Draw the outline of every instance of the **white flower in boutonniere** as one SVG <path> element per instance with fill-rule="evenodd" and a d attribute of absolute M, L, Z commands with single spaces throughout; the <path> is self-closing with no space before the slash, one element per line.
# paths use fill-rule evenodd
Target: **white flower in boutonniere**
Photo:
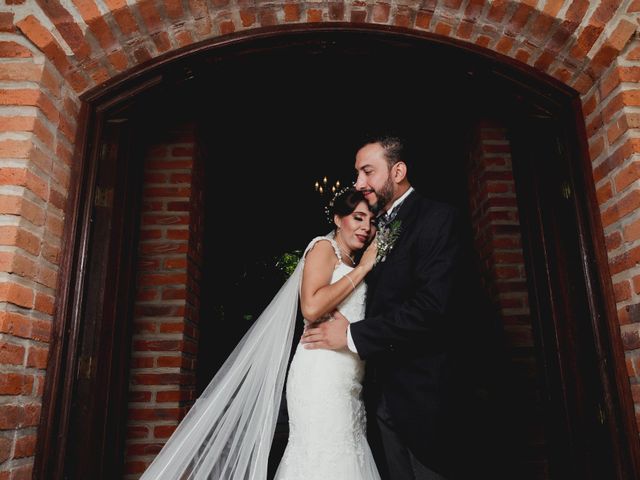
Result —
<path fill-rule="evenodd" d="M 375 264 L 377 264 L 385 261 L 387 256 L 392 249 L 401 232 L 401 220 L 394 220 L 388 225 L 379 230 L 376 235 L 377 251 Z"/>

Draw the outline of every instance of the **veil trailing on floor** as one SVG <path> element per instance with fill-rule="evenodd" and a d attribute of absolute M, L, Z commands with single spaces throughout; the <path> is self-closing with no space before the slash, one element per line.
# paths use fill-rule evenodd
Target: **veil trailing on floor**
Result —
<path fill-rule="evenodd" d="M 304 261 L 301 260 L 292 274 L 245 335 L 188 413 L 152 463 L 142 476 L 142 480 L 202 480 L 206 479 L 227 480 L 265 480 L 267 476 L 268 459 L 278 414 L 291 347 L 297 313 L 299 289 Z"/>

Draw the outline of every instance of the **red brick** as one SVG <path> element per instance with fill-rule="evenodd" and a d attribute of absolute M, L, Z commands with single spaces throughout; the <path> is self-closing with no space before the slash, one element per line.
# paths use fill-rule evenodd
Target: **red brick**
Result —
<path fill-rule="evenodd" d="M 151 60 L 152 57 L 150 52 L 149 51 L 145 46 L 140 45 L 134 50 L 133 55 L 138 63 L 143 63 Z"/>
<path fill-rule="evenodd" d="M 14 12 L 0 12 L 0 32 L 15 32 L 14 19 Z"/>
<path fill-rule="evenodd" d="M 186 326 L 183 320 L 182 322 L 164 323 L 160 324 L 160 333 L 181 333 L 185 332 Z"/>
<path fill-rule="evenodd" d="M 374 4 L 372 12 L 373 22 L 376 23 L 388 23 L 389 19 L 390 9 L 390 5 L 391 4 L 379 1 Z"/>
<path fill-rule="evenodd" d="M 624 18 L 622 18 L 606 42 L 616 51 L 619 52 L 623 50 L 637 29 L 637 22 L 632 22 Z"/>
<path fill-rule="evenodd" d="M 611 19 L 620 5 L 619 0 L 600 0 L 599 4 L 592 16 L 591 21 L 599 25 L 604 25 L 608 23 Z"/>
<path fill-rule="evenodd" d="M 131 426 L 127 427 L 127 438 L 130 439 L 144 438 L 148 438 L 150 432 L 148 426 L 141 426 L 135 425 L 137 426 Z"/>
<path fill-rule="evenodd" d="M 640 348 L 640 333 L 638 330 L 638 324 L 632 324 L 630 325 L 621 326 L 623 345 L 625 350 L 634 350 Z"/>
<path fill-rule="evenodd" d="M 31 308 L 34 306 L 34 293 L 33 289 L 16 283 L 7 282 L 0 284 L 0 301 L 5 301 L 22 307 Z"/>
<path fill-rule="evenodd" d="M 601 180 L 613 170 L 623 164 L 626 159 L 630 157 L 634 153 L 640 151 L 640 139 L 638 140 L 631 138 L 628 139 L 620 146 L 607 158 L 596 167 L 594 169 L 593 173 L 595 182 L 599 182 Z"/>
<path fill-rule="evenodd" d="M 40 405 L 33 403 L 29 404 L 22 404 L 18 405 L 14 404 L 6 404 L 0 405 L 0 429 L 11 429 L 32 426 L 36 426 L 38 422 L 40 414 Z"/>
<path fill-rule="evenodd" d="M 22 45 L 12 41 L 0 41 L 0 57 L 5 58 L 28 58 L 33 56 L 30 50 Z"/>
<path fill-rule="evenodd" d="M 162 368 L 171 367 L 180 368 L 185 367 L 185 358 L 181 356 L 162 356 L 158 358 L 158 367 Z"/>
<path fill-rule="evenodd" d="M 284 22 L 296 22 L 300 20 L 300 5 L 296 3 L 287 3 L 283 6 L 284 14 Z"/>
<path fill-rule="evenodd" d="M 35 0 L 42 9 L 53 22 L 57 30 L 78 59 L 83 60 L 89 57 L 92 52 L 91 46 L 86 42 L 84 34 L 71 15 L 58 0 Z"/>
<path fill-rule="evenodd" d="M 613 285 L 614 294 L 616 302 L 620 302 L 628 300 L 631 298 L 631 290 L 630 285 L 628 281 L 622 281 Z"/>
<path fill-rule="evenodd" d="M 473 32 L 473 24 L 463 21 L 460 23 L 456 32 L 456 36 L 459 38 L 464 39 L 470 39 Z"/>
<path fill-rule="evenodd" d="M 607 201 L 612 198 L 613 194 L 612 187 L 610 182 L 606 182 L 606 183 L 599 187 L 596 191 L 596 196 L 599 204 L 602 205 Z"/>
<path fill-rule="evenodd" d="M 108 50 L 117 44 L 113 33 L 110 27 L 107 23 L 103 17 L 98 17 L 87 20 L 87 24 L 91 32 L 97 39 L 100 45 L 104 50 Z"/>
<path fill-rule="evenodd" d="M 131 391 L 130 390 L 128 400 L 129 398 L 129 402 L 142 403 L 147 403 L 151 401 L 152 394 L 148 391 Z"/>
<path fill-rule="evenodd" d="M 412 28 L 413 24 L 413 19 L 414 15 L 412 10 L 404 6 L 398 6 L 393 17 L 393 24 L 397 27 L 408 28 Z"/>
<path fill-rule="evenodd" d="M 612 251 L 620 247 L 622 243 L 622 235 L 617 231 L 614 232 L 606 236 L 605 240 L 607 249 L 608 251 Z"/>
<path fill-rule="evenodd" d="M 600 98 L 606 99 L 609 95 L 620 83 L 620 72 L 619 68 L 614 68 L 605 76 L 601 80 L 598 85 L 599 88 Z"/>
<path fill-rule="evenodd" d="M 552 75 L 563 83 L 568 83 L 569 81 L 573 75 L 573 73 L 568 70 L 567 69 L 562 67 L 558 67 L 552 74 Z"/>
<path fill-rule="evenodd" d="M 128 35 L 138 33 L 139 29 L 136 21 L 128 5 L 122 0 L 105 0 L 105 4 L 110 8 L 114 18 L 123 34 Z"/>
<path fill-rule="evenodd" d="M 278 24 L 277 14 L 274 7 L 270 5 L 266 4 L 266 5 L 262 6 L 259 10 L 258 16 L 260 25 L 264 27 L 273 26 Z"/>
<path fill-rule="evenodd" d="M 524 4 L 519 4 L 516 8 L 511 18 L 508 22 L 505 28 L 506 34 L 513 37 L 520 34 L 524 27 L 532 16 L 534 9 L 530 5 Z"/>
<path fill-rule="evenodd" d="M 254 9 L 241 9 L 239 13 L 243 28 L 249 27 L 255 24 L 257 20 L 256 15 Z M 311 8 L 308 12 L 308 16 L 311 10 Z M 308 21 L 313 21 L 312 19 Z"/>
<path fill-rule="evenodd" d="M 51 34 L 48 29 L 41 25 L 37 18 L 32 15 L 31 14 L 19 21 L 16 25 L 28 39 L 34 43 L 56 66 L 59 71 L 64 74 L 70 70 L 70 65 L 64 51 L 59 45 Z"/>
<path fill-rule="evenodd" d="M 523 63 L 528 63 L 529 58 L 531 57 L 531 53 L 523 49 L 520 49 L 516 51 L 515 56 L 516 60 L 517 60 Z"/>
<path fill-rule="evenodd" d="M 630 49 L 627 53 L 625 58 L 628 60 L 632 61 L 639 60 L 640 58 L 640 45 L 636 45 L 636 46 L 630 48 Z"/>
<path fill-rule="evenodd" d="M 554 53 L 550 51 L 544 51 L 538 58 L 534 63 L 534 67 L 542 71 L 547 71 L 550 66 L 556 59 L 556 57 Z"/>
<path fill-rule="evenodd" d="M 430 24 L 432 17 L 432 12 L 424 11 L 421 10 L 416 13 L 415 27 L 419 29 L 428 30 L 430 26 Z"/>
<path fill-rule="evenodd" d="M 510 3 L 508 0 L 497 0 L 490 2 L 490 10 L 487 15 L 488 19 L 497 23 L 501 23 L 505 16 L 507 12 L 507 8 Z"/>
<path fill-rule="evenodd" d="M 623 113 L 614 123 L 610 124 L 607 130 L 607 136 L 609 144 L 612 145 L 625 133 L 626 133 L 629 127 L 627 123 L 627 118 Z"/>
<path fill-rule="evenodd" d="M 24 361 L 25 351 L 24 346 L 16 344 L 10 343 L 5 341 L 2 343 L 0 343 L 0 364 L 22 365 Z"/>
<path fill-rule="evenodd" d="M 555 17 L 563 5 L 565 0 L 548 0 L 545 4 L 543 10 L 544 14 L 551 17 Z"/>
<path fill-rule="evenodd" d="M 45 369 L 47 365 L 47 361 L 49 350 L 48 348 L 43 348 L 31 346 L 28 352 L 27 363 L 26 367 L 32 367 L 36 368 Z"/>
<path fill-rule="evenodd" d="M 583 95 L 587 93 L 592 87 L 594 82 L 590 76 L 583 72 L 581 72 L 572 82 L 571 86 L 581 94 Z"/>
<path fill-rule="evenodd" d="M 172 391 L 157 391 L 156 398 L 157 402 L 178 402 L 188 400 L 192 397 L 192 393 L 189 391 L 185 391 L 176 390 Z"/>
<path fill-rule="evenodd" d="M 27 434 L 19 437 L 16 439 L 15 446 L 14 458 L 20 458 L 33 456 L 35 453 L 36 435 L 31 435 Z"/>
<path fill-rule="evenodd" d="M 54 297 L 37 291 L 36 295 L 34 307 L 38 311 L 52 315 L 55 310 L 55 301 Z"/>
<path fill-rule="evenodd" d="M 159 425 L 154 428 L 154 437 L 157 438 L 169 438 L 173 432 L 174 432 L 177 427 L 177 425 Z"/>
<path fill-rule="evenodd" d="M 164 260 L 163 265 L 166 270 L 170 270 L 185 269 L 187 268 L 187 260 L 185 255 L 180 257 L 171 257 Z"/>
<path fill-rule="evenodd" d="M 190 238 L 190 234 L 189 230 L 183 229 L 185 230 L 175 229 L 167 229 L 166 234 L 167 232 L 167 238 L 171 240 L 187 240 Z"/>
<path fill-rule="evenodd" d="M 621 170 L 615 177 L 614 180 L 617 193 L 623 190 L 631 184 L 636 181 L 640 178 L 640 161 L 634 161 Z"/>
<path fill-rule="evenodd" d="M 570 52 L 571 57 L 577 59 L 586 56 L 596 42 L 603 31 L 603 27 L 596 25 L 590 24 L 585 26 L 581 33 L 579 35 L 574 46 L 572 48 Z"/>
<path fill-rule="evenodd" d="M 128 60 L 125 54 L 122 51 L 118 50 L 107 55 L 107 59 L 116 71 L 122 72 L 122 71 L 126 70 L 129 66 Z"/>
<path fill-rule="evenodd" d="M 616 204 L 605 211 L 602 215 L 602 220 L 605 227 L 623 218 L 640 207 L 640 191 L 636 189 L 631 191 L 619 200 Z"/>
<path fill-rule="evenodd" d="M 640 264 L 640 246 L 636 246 L 609 260 L 609 264 L 612 276 L 613 275 L 633 268 Z"/>
<path fill-rule="evenodd" d="M 640 219 L 638 219 L 626 225 L 623 230 L 624 238 L 627 242 L 632 242 L 640 238 Z"/>
<path fill-rule="evenodd" d="M 12 457 L 11 452 L 12 452 L 13 442 L 12 440 L 6 437 L 0 437 L 0 463 L 4 463 L 4 462 Z M 10 479 L 7 475 L 6 480 Z"/>
<path fill-rule="evenodd" d="M 181 47 L 185 47 L 194 43 L 194 40 L 191 34 L 188 30 L 180 30 L 175 33 L 174 36 L 180 48 Z"/>
<path fill-rule="evenodd" d="M 219 23 L 219 27 L 221 35 L 226 35 L 235 32 L 236 28 L 234 22 L 230 19 L 226 19 L 228 20 L 220 21 Z"/>
<path fill-rule="evenodd" d="M 435 33 L 439 35 L 446 36 L 450 36 L 452 28 L 451 26 L 446 24 L 442 22 L 438 22 L 436 25 L 435 29 Z"/>

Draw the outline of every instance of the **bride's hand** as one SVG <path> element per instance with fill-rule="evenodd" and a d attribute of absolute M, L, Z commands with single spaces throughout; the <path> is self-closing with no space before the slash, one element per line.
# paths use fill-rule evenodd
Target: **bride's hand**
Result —
<path fill-rule="evenodd" d="M 375 237 L 373 240 L 365 250 L 358 265 L 364 266 L 367 271 L 369 271 L 372 269 L 375 263 L 377 252 L 377 243 Z"/>

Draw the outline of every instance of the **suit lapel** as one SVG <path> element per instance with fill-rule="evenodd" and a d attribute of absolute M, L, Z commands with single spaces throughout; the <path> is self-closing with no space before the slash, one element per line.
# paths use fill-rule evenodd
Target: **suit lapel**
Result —
<path fill-rule="evenodd" d="M 384 261 L 376 265 L 367 277 L 367 305 L 370 305 L 373 298 L 375 298 L 375 292 L 382 279 L 385 272 L 393 266 L 393 259 L 402 249 L 406 247 L 406 242 L 409 228 L 412 223 L 415 216 L 415 208 L 418 195 L 414 190 L 403 202 L 400 207 L 394 221 L 399 220 L 401 223 L 401 229 L 400 234 L 396 242 Z"/>

